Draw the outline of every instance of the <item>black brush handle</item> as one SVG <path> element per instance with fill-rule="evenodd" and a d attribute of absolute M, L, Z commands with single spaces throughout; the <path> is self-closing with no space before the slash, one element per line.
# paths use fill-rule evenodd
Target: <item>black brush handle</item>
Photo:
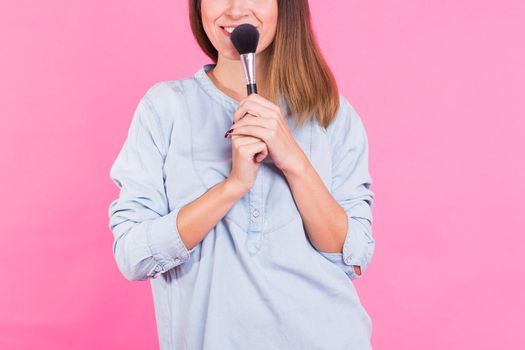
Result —
<path fill-rule="evenodd" d="M 247 84 L 247 94 L 249 95 L 255 93 L 257 93 L 257 88 L 255 83 L 251 84 Z M 254 155 L 254 160 L 256 159 L 259 154 L 261 154 L 261 152 L 258 153 Z"/>
<path fill-rule="evenodd" d="M 249 95 L 253 93 L 257 93 L 257 88 L 255 83 L 253 84 L 247 84 L 247 94 Z"/>
<path fill-rule="evenodd" d="M 255 83 L 253 84 L 247 84 L 247 94 L 249 95 L 255 93 L 257 93 L 257 88 Z M 224 136 L 224 137 L 228 137 L 227 136 L 231 130 L 228 130 Z"/>

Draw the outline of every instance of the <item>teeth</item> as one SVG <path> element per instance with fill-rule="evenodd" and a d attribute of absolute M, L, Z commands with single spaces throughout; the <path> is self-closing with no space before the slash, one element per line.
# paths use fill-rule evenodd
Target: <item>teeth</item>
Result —
<path fill-rule="evenodd" d="M 235 28 L 233 27 L 224 27 L 225 30 L 231 34 Z"/>

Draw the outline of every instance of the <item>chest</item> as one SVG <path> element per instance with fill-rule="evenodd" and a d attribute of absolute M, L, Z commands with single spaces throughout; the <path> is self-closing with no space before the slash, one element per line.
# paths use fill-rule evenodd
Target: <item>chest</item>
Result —
<path fill-rule="evenodd" d="M 174 123 L 165 169 L 167 195 L 173 206 L 182 200 L 189 202 L 199 197 L 214 186 L 227 179 L 232 170 L 232 147 L 231 140 L 224 137 L 224 132 L 230 128 L 234 110 L 226 110 L 210 103 L 192 107 L 183 118 L 178 118 Z M 254 231 L 271 231 L 283 226 L 292 221 L 299 213 L 286 178 L 280 169 L 276 167 L 269 155 L 264 159 L 258 171 L 254 185 L 231 209 L 225 217 L 241 226 Z M 330 141 L 325 130 L 312 118 L 299 129 L 291 118 L 286 118 L 289 129 L 295 140 L 330 191 L 332 171 L 332 153 Z"/>

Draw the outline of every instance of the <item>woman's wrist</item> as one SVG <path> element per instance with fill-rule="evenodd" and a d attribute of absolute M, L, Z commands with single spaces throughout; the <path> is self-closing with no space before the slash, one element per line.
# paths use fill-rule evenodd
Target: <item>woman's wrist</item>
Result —
<path fill-rule="evenodd" d="M 228 177 L 225 181 L 224 179 L 224 184 L 227 193 L 232 195 L 233 196 L 237 199 L 241 199 L 248 190 L 249 192 L 249 188 L 248 188 L 238 181 L 232 178 Z"/>

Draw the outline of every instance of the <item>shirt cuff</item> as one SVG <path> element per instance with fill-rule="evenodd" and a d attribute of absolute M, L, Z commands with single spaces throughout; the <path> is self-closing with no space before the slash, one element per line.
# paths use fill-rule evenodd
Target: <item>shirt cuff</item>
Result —
<path fill-rule="evenodd" d="M 320 250 L 321 255 L 322 255 L 327 259 L 343 270 L 351 280 L 362 278 L 361 277 L 362 273 L 361 275 L 357 275 L 354 270 L 353 266 L 349 266 L 343 262 L 343 255 L 342 253 L 330 252 L 321 252 Z"/>
<path fill-rule="evenodd" d="M 367 219 L 358 219 L 347 214 L 348 218 L 348 230 L 343 247 L 342 258 L 344 264 L 348 266 L 355 265 L 359 265 L 361 270 L 361 275 L 355 275 L 361 277 L 366 269 L 371 259 L 373 252 L 374 252 L 375 242 L 371 235 L 371 225 Z"/>
<path fill-rule="evenodd" d="M 180 210 L 184 206 L 179 206 L 168 214 L 150 222 L 147 232 L 148 245 L 152 256 L 157 263 L 150 277 L 154 278 L 176 266 L 185 262 L 189 259 L 192 252 L 196 249 L 197 245 L 190 250 L 188 250 L 181 238 L 176 223 L 176 219 Z"/>
<path fill-rule="evenodd" d="M 373 238 L 371 238 L 371 225 L 366 225 L 370 222 L 366 219 L 358 219 L 347 214 L 348 222 L 348 229 L 343 246 L 343 250 L 342 253 L 334 252 L 323 252 L 319 251 L 323 256 L 338 266 L 352 279 L 361 279 L 371 259 L 371 257 L 374 252 L 375 242 Z M 354 269 L 355 265 L 359 266 L 361 274 L 357 274 Z M 365 220 L 364 224 L 361 220 Z"/>

